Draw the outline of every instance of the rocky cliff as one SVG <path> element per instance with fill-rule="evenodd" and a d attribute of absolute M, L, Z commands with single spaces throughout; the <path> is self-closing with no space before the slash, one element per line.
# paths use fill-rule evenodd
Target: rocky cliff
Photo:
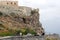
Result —
<path fill-rule="evenodd" d="M 33 9 L 29 7 L 21 7 L 23 6 L 18 7 L 8 6 L 3 5 L 5 6 L 1 5 L 3 6 L 0 6 L 0 31 L 1 29 L 2 28 L 3 30 L 2 26 L 1 25 L 3 25 L 5 30 L 5 28 L 14 29 L 15 31 L 15 29 L 28 28 L 35 30 L 37 33 L 38 34 L 44 35 L 44 28 L 43 30 L 42 25 L 39 21 L 39 9 Z"/>

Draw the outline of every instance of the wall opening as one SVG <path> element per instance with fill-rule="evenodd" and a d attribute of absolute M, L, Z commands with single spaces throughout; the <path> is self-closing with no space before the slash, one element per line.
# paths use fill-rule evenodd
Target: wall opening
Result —
<path fill-rule="evenodd" d="M 7 4 L 9 4 L 8 1 Z"/>
<path fill-rule="evenodd" d="M 13 2 L 10 3 L 13 4 Z"/>
<path fill-rule="evenodd" d="M 25 23 L 26 23 L 26 19 L 24 18 L 22 18 L 24 22 Z"/>

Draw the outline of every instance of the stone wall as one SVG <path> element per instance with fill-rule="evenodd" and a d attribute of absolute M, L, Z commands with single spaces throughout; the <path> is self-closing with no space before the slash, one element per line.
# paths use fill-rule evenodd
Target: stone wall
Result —
<path fill-rule="evenodd" d="M 4 5 L 11 6 L 18 6 L 18 1 L 0 1 L 0 5 Z"/>
<path fill-rule="evenodd" d="M 44 37 L 38 36 L 31 36 L 25 37 L 15 36 L 13 37 L 6 37 L 0 38 L 0 40 L 45 40 Z"/>

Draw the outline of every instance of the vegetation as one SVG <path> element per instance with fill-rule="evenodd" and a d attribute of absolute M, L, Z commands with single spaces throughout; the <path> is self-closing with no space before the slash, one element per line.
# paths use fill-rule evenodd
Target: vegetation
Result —
<path fill-rule="evenodd" d="M 26 28 L 25 28 L 18 30 L 8 29 L 0 30 L 0 36 L 9 36 L 20 35 L 21 32 L 22 34 L 23 35 L 27 35 L 29 33 L 33 35 L 36 35 L 36 32 L 34 30 Z"/>
<path fill-rule="evenodd" d="M 0 12 L 0 16 L 4 15 L 2 14 L 4 13 Z"/>
<path fill-rule="evenodd" d="M 16 33 L 17 34 L 22 33 L 22 35 L 27 35 L 29 33 L 33 35 L 36 35 L 37 34 L 34 30 L 26 28 L 22 28 L 24 29 L 17 30 Z"/>
<path fill-rule="evenodd" d="M 58 38 L 46 38 L 46 40 L 58 40 Z"/>
<path fill-rule="evenodd" d="M 16 35 L 14 33 L 7 31 L 0 30 L 0 36 L 11 36 Z"/>
<path fill-rule="evenodd" d="M 26 29 L 22 30 L 22 34 L 26 35 L 27 34 L 29 33 L 33 35 L 36 35 L 36 32 L 35 31 L 31 29 L 25 28 Z"/>
<path fill-rule="evenodd" d="M 50 39 L 47 38 L 46 40 L 59 40 L 57 39 L 52 39 L 54 38 Z"/>

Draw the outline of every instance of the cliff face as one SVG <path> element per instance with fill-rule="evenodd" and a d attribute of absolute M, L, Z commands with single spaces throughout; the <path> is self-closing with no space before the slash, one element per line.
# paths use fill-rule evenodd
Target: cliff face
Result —
<path fill-rule="evenodd" d="M 0 24 L 1 25 L 1 24 L 4 25 L 4 28 L 15 29 L 28 28 L 34 29 L 37 33 L 38 34 L 39 34 L 43 35 L 44 33 L 44 28 L 43 30 L 42 25 L 39 21 L 39 9 L 34 9 L 27 7 L 21 7 L 23 6 L 17 7 L 5 6 L 0 6 Z M 0 26 L 0 27 L 1 27 L 1 26 Z"/>

